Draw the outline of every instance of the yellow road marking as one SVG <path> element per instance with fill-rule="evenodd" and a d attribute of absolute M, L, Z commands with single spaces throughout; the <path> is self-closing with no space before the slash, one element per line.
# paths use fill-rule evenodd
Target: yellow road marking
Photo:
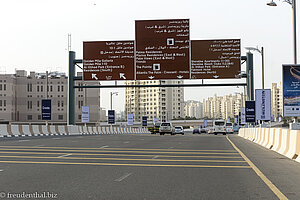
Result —
<path fill-rule="evenodd" d="M 247 162 L 250 166 L 255 172 L 265 183 L 273 192 L 280 200 L 288 200 L 288 199 L 273 183 L 257 168 L 246 156 L 242 151 L 238 149 L 234 143 L 226 136 L 227 139 L 231 144 L 240 154 Z"/>
<path fill-rule="evenodd" d="M 214 151 L 221 152 L 237 152 L 234 150 L 196 150 L 178 149 L 148 149 L 124 148 L 105 148 L 101 147 L 97 148 L 89 148 L 71 147 L 40 147 L 34 146 L 36 147 L 28 146 L 0 146 L 0 149 L 4 147 L 5 148 L 25 148 L 43 149 L 45 148 L 48 149 L 53 149 L 51 148 L 58 149 L 87 149 L 100 150 L 104 149 L 113 150 L 127 150 L 144 151 L 161 151 L 159 150 L 167 151 L 171 151 L 195 152 L 209 151 L 210 152 Z"/>
<path fill-rule="evenodd" d="M 238 156 L 187 156 L 189 155 L 181 156 L 163 155 L 159 155 L 159 157 L 164 157 L 169 158 L 167 157 L 174 158 L 183 158 L 181 157 L 188 158 L 186 157 L 193 158 L 229 158 L 238 159 L 242 159 L 242 157 Z M 124 154 L 98 154 L 80 153 L 72 153 L 72 155 L 90 155 L 107 156 L 115 156 L 132 157 L 152 157 L 157 155 L 142 155 Z M 56 155 L 60 155 L 65 153 L 56 153 L 46 152 L 48 153 L 42 152 L 20 152 L 6 151 L 1 151 L 0 149 L 0 154 L 4 154 L 2 153 L 9 154 L 39 154 Z"/>
<path fill-rule="evenodd" d="M 0 156 L 0 157 L 7 158 L 27 158 L 46 159 L 74 159 L 81 160 L 79 159 L 86 160 L 111 160 L 134 161 L 152 161 L 171 162 L 227 162 L 240 163 L 247 162 L 245 161 L 240 161 L 222 160 L 180 160 L 162 159 L 135 159 L 117 158 L 98 158 L 92 157 L 94 158 L 89 157 L 65 157 L 67 155 L 64 155 L 64 157 L 48 157 L 32 156 Z M 68 155 L 70 156 L 70 154 L 66 154 Z M 72 153 L 71 155 L 73 155 Z"/>
<path fill-rule="evenodd" d="M 28 164 L 52 164 L 71 165 L 86 165 L 105 166 L 129 166 L 148 167 L 176 167 L 195 168 L 243 168 L 248 169 L 252 167 L 248 166 L 222 166 L 204 165 L 167 165 L 149 164 L 130 164 L 112 163 L 80 163 L 62 162 L 43 162 L 25 161 L 0 161 L 0 163 L 9 163 Z"/>
<path fill-rule="evenodd" d="M 0 148 L 0 150 L 17 150 L 34 151 L 53 151 L 68 152 L 72 152 L 76 151 L 83 152 L 100 152 L 98 153 L 104 152 L 111 153 L 115 152 L 120 153 L 136 153 L 140 154 L 145 153 L 164 154 L 199 154 L 209 154 L 226 155 L 238 155 L 238 153 L 221 153 L 201 152 L 162 152 L 158 152 L 136 151 L 110 151 L 102 150 L 98 151 L 86 150 L 68 150 L 62 149 L 64 150 L 58 149 L 23 149 L 17 148 L 19 149 Z"/>

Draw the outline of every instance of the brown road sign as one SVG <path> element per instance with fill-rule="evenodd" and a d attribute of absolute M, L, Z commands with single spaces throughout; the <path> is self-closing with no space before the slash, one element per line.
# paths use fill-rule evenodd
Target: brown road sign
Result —
<path fill-rule="evenodd" d="M 223 39 L 219 40 L 191 40 L 192 52 L 191 79 L 219 79 L 234 78 L 238 78 L 241 70 L 241 62 L 240 43 L 240 39 Z"/>
<path fill-rule="evenodd" d="M 135 68 L 136 72 L 136 80 L 146 80 L 169 79 L 190 79 L 190 36 L 189 19 L 176 19 L 174 20 L 139 20 L 135 22 L 136 40 Z"/>
<path fill-rule="evenodd" d="M 97 41 L 93 42 L 83 42 L 83 74 L 84 80 L 100 80 L 134 80 L 134 41 Z"/>

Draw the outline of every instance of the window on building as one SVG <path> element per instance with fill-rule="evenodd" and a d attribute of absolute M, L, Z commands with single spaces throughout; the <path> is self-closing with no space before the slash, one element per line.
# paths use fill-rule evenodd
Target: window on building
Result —
<path fill-rule="evenodd" d="M 0 100 L 0 106 L 2 106 L 2 100 Z"/>
<path fill-rule="evenodd" d="M 38 115 L 38 120 L 41 120 L 41 115 Z"/>
<path fill-rule="evenodd" d="M 4 84 L 4 85 L 3 88 L 4 86 L 3 90 L 6 91 L 6 84 Z"/>
<path fill-rule="evenodd" d="M 39 92 L 39 85 L 37 85 L 37 92 Z"/>
<path fill-rule="evenodd" d="M 81 115 L 78 115 L 78 119 L 81 120 Z"/>
<path fill-rule="evenodd" d="M 27 115 L 27 120 L 32 120 L 32 115 Z"/>
<path fill-rule="evenodd" d="M 60 86 L 58 84 L 57 91 L 60 92 Z"/>
<path fill-rule="evenodd" d="M 43 92 L 43 85 L 41 85 L 41 92 Z"/>
<path fill-rule="evenodd" d="M 59 100 L 57 106 L 60 107 L 60 102 Z"/>
<path fill-rule="evenodd" d="M 50 92 L 54 91 L 53 90 L 53 86 L 51 84 L 50 88 Z"/>
<path fill-rule="evenodd" d="M 61 107 L 64 107 L 64 101 L 61 101 Z"/>
<path fill-rule="evenodd" d="M 3 100 L 3 105 L 5 108 L 6 104 L 6 100 Z"/>
<path fill-rule="evenodd" d="M 65 91 L 64 90 L 64 86 L 62 84 L 61 88 L 61 92 Z"/>
<path fill-rule="evenodd" d="M 63 120 L 63 115 L 58 115 L 58 120 Z"/>

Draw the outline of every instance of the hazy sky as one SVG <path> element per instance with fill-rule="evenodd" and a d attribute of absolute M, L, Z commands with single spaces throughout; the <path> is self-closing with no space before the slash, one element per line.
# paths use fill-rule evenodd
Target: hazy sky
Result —
<path fill-rule="evenodd" d="M 267 0 L 217 0 L 211 1 L 205 0 L 189 0 L 185 1 L 169 0 L 153 0 L 149 1 L 139 0 L 108 0 L 104 1 L 100 0 L 0 0 L 0 73 L 14 73 L 15 69 L 22 69 L 39 72 L 50 71 L 60 71 L 67 72 L 68 60 L 68 34 L 72 34 L 72 50 L 76 52 L 77 58 L 82 59 L 82 41 L 134 40 L 135 20 L 158 19 L 190 19 L 191 40 L 212 39 L 241 39 L 242 56 L 246 53 L 245 47 L 252 46 L 265 47 L 265 88 L 270 88 L 272 82 L 277 82 L 281 81 L 282 64 L 293 64 L 292 15 L 292 9 L 290 5 L 277 0 L 278 7 L 270 7 L 266 5 Z M 230 88 L 185 88 L 185 100 L 201 100 L 216 93 L 220 95 L 243 91 L 242 88 L 234 87 Z M 109 91 L 119 91 L 120 95 L 114 98 L 114 109 L 119 110 L 124 110 L 124 89 L 102 89 L 101 106 L 109 108 Z M 255 88 L 261 88 L 261 57 L 259 53 L 254 52 L 255 82 Z M 101 82 L 101 84 L 113 84 L 110 82 Z M 192 84 L 198 81 L 185 81 Z M 220 79 L 217 83 L 224 82 Z M 245 70 L 244 64 L 241 70 Z M 298 13 L 298 22 L 300 22 Z"/>

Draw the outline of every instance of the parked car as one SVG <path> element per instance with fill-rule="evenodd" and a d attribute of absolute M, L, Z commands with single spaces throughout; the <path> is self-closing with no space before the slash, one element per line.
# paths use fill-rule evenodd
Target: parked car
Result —
<path fill-rule="evenodd" d="M 184 131 L 182 126 L 175 126 L 174 131 L 175 134 L 180 134 L 184 135 Z"/>
<path fill-rule="evenodd" d="M 200 134 L 200 132 L 199 128 L 194 128 L 193 130 L 193 134 Z"/>
<path fill-rule="evenodd" d="M 171 123 L 169 122 L 165 122 L 161 123 L 159 130 L 160 135 L 164 135 L 164 134 L 168 133 L 172 135 L 174 134 L 174 129 Z"/>

